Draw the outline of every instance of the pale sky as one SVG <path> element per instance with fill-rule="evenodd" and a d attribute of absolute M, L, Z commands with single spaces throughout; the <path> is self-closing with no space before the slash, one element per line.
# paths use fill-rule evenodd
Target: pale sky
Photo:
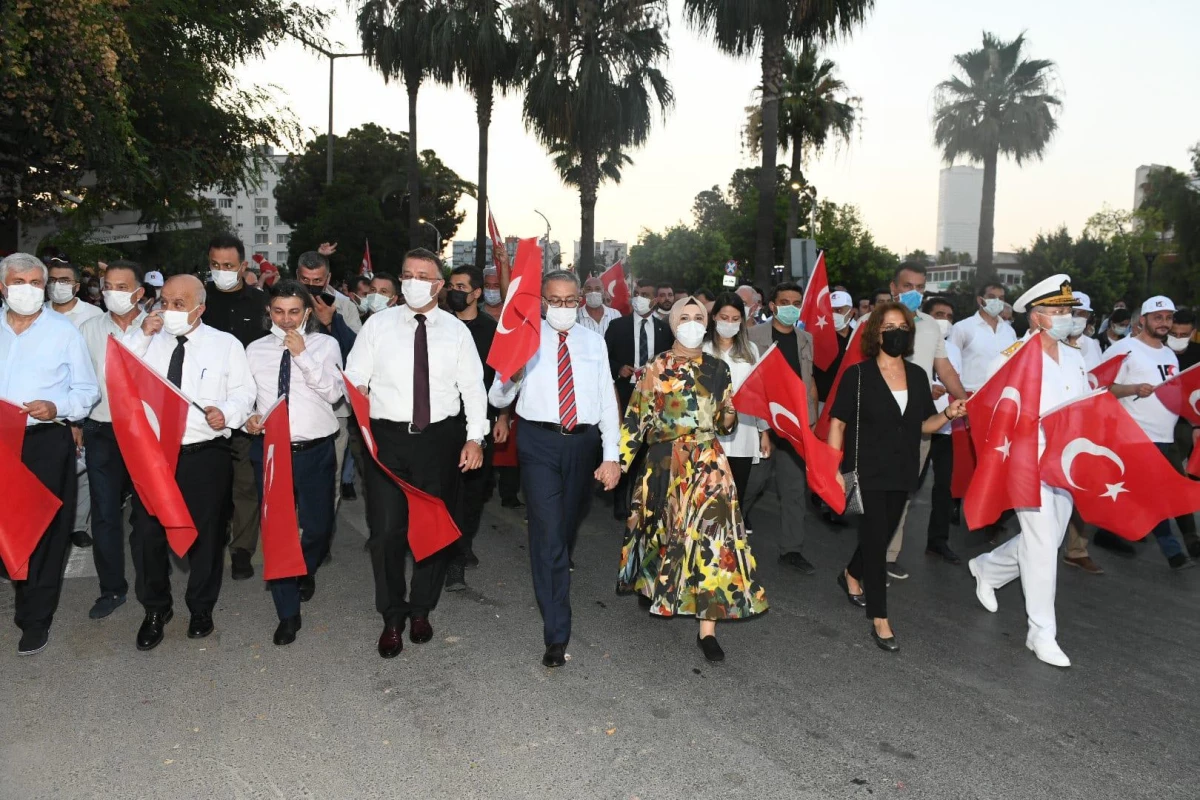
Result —
<path fill-rule="evenodd" d="M 1132 204 L 1135 168 L 1141 164 L 1187 165 L 1187 148 L 1200 140 L 1200 105 L 1194 103 L 1200 74 L 1190 34 L 1200 28 L 1200 4 L 1187 0 L 1144 0 L 1133 7 L 1113 0 L 1010 0 L 1004 4 L 955 0 L 879 0 L 866 25 L 849 40 L 827 49 L 852 93 L 862 98 L 863 126 L 850 147 L 828 152 L 806 168 L 823 198 L 856 205 L 878 241 L 901 254 L 916 248 L 935 250 L 939 154 L 932 142 L 933 87 L 952 72 L 952 55 L 978 46 L 984 28 L 1006 39 L 1027 30 L 1027 56 L 1056 60 L 1063 106 L 1059 132 L 1042 161 L 1018 169 L 1013 162 L 1000 161 L 995 249 L 1011 250 L 1064 223 L 1077 235 L 1089 216 L 1106 205 L 1128 209 Z M 683 22 L 681 0 L 671 0 L 670 60 L 664 65 L 677 99 L 665 122 L 658 119 L 647 145 L 636 152 L 621 184 L 601 186 L 596 211 L 596 236 L 635 243 L 642 229 L 661 230 L 680 221 L 690 224 L 693 196 L 717 183 L 724 188 L 734 169 L 755 164 L 740 142 L 745 109 L 760 78 L 759 62 L 725 57 Z M 522 123 L 519 94 L 498 101 L 491 128 L 490 194 L 493 211 L 503 235 L 537 236 L 546 228 L 534 208 L 547 215 L 568 259 L 579 232 L 578 195 L 560 183 L 546 154 Z M 276 98 L 307 128 L 323 134 L 327 127 L 328 60 L 289 42 L 239 71 L 245 81 L 275 87 Z M 469 181 L 477 178 L 477 130 L 473 100 L 465 90 L 428 85 L 420 90 L 418 140 Z M 360 59 L 341 59 L 337 62 L 334 120 L 335 134 L 371 121 L 397 131 L 407 130 L 407 105 L 402 83 L 387 84 Z M 346 53 L 360 50 L 349 5 L 318 2 L 338 15 L 326 35 Z M 456 238 L 473 238 L 475 201 L 464 197 L 467 217 Z"/>

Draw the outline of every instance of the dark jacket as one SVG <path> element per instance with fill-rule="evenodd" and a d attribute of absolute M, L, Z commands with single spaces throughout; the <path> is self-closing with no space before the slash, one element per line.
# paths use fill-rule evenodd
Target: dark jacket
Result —
<path fill-rule="evenodd" d="M 620 409 L 622 414 L 632 394 L 633 386 L 629 378 L 619 378 L 620 370 L 625 366 L 632 366 L 636 369 L 645 365 L 635 363 L 637 349 L 634 331 L 634 321 L 643 319 L 635 315 L 627 315 L 614 320 L 610 324 L 604 336 L 608 353 L 610 369 L 617 391 Z M 674 337 L 668 324 L 651 315 L 654 332 L 654 347 L 656 353 L 651 354 L 650 360 L 674 346 Z"/>
<path fill-rule="evenodd" d="M 846 423 L 843 445 L 842 471 L 855 470 L 856 436 L 860 458 L 857 467 L 861 488 L 868 491 L 915 491 L 919 480 L 921 432 L 922 423 L 936 413 L 927 374 L 921 367 L 905 361 L 908 397 L 903 415 L 875 360 L 871 359 L 847 368 L 839 385 L 830 416 Z M 861 377 L 860 430 L 856 428 L 856 411 Z"/>
<path fill-rule="evenodd" d="M 337 341 L 342 356 L 343 364 L 347 361 L 349 354 L 355 343 L 357 334 L 348 325 L 340 312 L 335 312 L 329 326 L 321 325 L 318 320 L 317 327 L 320 332 L 331 336 Z"/>
<path fill-rule="evenodd" d="M 470 320 L 461 320 L 468 329 L 471 335 L 483 368 L 483 379 L 485 392 L 489 391 L 494 380 L 495 369 L 487 364 L 487 360 L 497 328 L 497 321 L 481 309 L 475 318 Z M 494 420 L 498 415 L 498 411 L 489 402 L 488 409 L 488 418 Z"/>
<path fill-rule="evenodd" d="M 202 319 L 204 323 L 216 329 L 233 335 L 244 347 L 266 334 L 269 328 L 268 296 L 261 289 L 244 285 L 234 292 L 222 292 L 210 281 L 205 287 L 206 291 L 205 309 Z"/>

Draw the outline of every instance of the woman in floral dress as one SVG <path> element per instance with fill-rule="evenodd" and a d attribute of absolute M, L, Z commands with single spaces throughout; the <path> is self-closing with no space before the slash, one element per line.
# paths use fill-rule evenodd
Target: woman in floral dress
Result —
<path fill-rule="evenodd" d="M 729 465 L 716 437 L 732 433 L 738 422 L 731 401 L 731 379 L 726 363 L 701 351 L 709 317 L 702 303 L 686 296 L 673 305 L 669 319 L 676 338 L 673 348 L 657 357 L 646 368 L 626 409 L 620 451 L 622 469 L 627 471 L 641 445 L 649 447 L 641 472 L 636 476 L 627 539 L 623 547 L 618 588 L 649 598 L 650 612 L 659 616 L 694 615 L 701 621 L 697 642 L 710 662 L 725 658 L 715 636 L 716 620 L 746 618 L 767 610 L 765 590 L 754 578 L 755 569 Z"/>

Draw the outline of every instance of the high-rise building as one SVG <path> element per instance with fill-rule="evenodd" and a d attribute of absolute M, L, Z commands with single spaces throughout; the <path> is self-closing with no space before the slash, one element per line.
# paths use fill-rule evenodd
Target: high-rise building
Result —
<path fill-rule="evenodd" d="M 292 229 L 282 222 L 276 211 L 274 191 L 279 181 L 281 169 L 288 158 L 288 154 L 275 154 L 272 149 L 266 148 L 266 163 L 260 173 L 257 187 L 241 188 L 236 195 L 219 194 L 215 189 L 200 191 L 199 195 L 212 201 L 218 213 L 224 216 L 233 232 L 243 240 L 248 260 L 252 255 L 259 254 L 276 265 L 283 266 L 288 265 L 289 242 Z"/>
<path fill-rule="evenodd" d="M 1135 172 L 1135 181 L 1133 211 L 1139 209 L 1144 202 L 1145 192 L 1145 187 L 1152 173 L 1161 171 L 1167 168 L 1162 165 L 1153 164 L 1139 166 Z"/>
<path fill-rule="evenodd" d="M 472 240 L 455 240 L 452 244 L 452 253 L 451 266 L 455 268 L 459 266 L 474 266 L 476 253 L 476 241 Z M 505 247 L 509 256 L 510 264 L 515 263 L 516 251 L 519 240 L 519 237 L 510 236 L 505 238 Z M 554 261 L 560 250 L 559 242 L 554 241 L 549 244 L 549 262 L 552 270 Z M 486 252 L 485 259 L 486 266 L 494 263 L 492 259 L 492 244 L 489 238 L 485 243 Z M 538 243 L 546 249 L 546 241 L 543 236 Z"/>
<path fill-rule="evenodd" d="M 602 269 L 607 267 L 626 257 L 628 253 L 628 244 L 619 241 L 606 239 L 601 241 L 594 241 L 594 263 L 597 268 Z M 578 265 L 581 255 L 580 241 L 574 241 L 574 263 Z"/>
<path fill-rule="evenodd" d="M 939 253 L 948 248 L 955 253 L 968 252 L 973 262 L 978 256 L 978 243 L 983 184 L 983 169 L 970 166 L 954 166 L 941 169 L 939 177 L 939 190 L 936 252 Z"/>

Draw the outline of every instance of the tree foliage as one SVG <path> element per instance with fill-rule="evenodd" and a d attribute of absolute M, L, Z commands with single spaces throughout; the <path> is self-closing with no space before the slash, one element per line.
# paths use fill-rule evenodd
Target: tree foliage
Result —
<path fill-rule="evenodd" d="M 1173 290 L 1172 298 L 1190 304 L 1200 301 L 1200 189 L 1197 184 L 1200 173 L 1200 144 L 1190 150 L 1192 170 L 1190 175 L 1171 168 L 1151 172 L 1145 190 L 1145 200 L 1139 213 L 1143 215 L 1152 214 L 1155 221 L 1159 222 L 1163 241 L 1155 243 L 1154 250 L 1161 251 L 1160 262 L 1163 268 L 1155 267 L 1155 275 L 1165 280 L 1164 284 Z"/>
<path fill-rule="evenodd" d="M 302 251 L 313 250 L 324 240 L 341 244 L 332 261 L 338 274 L 358 268 L 364 240 L 369 239 L 374 263 L 380 271 L 398 271 L 405 251 L 416 246 L 436 248 L 435 236 L 428 226 L 419 226 L 417 240 L 409 240 L 408 151 L 408 136 L 401 132 L 392 132 L 372 123 L 334 137 L 335 159 L 338 166 L 332 186 L 325 184 L 326 136 L 319 136 L 309 142 L 302 153 L 287 160 L 275 191 L 278 214 L 293 230 L 288 250 L 291 263 Z M 476 188 L 444 164 L 431 149 L 420 153 L 421 191 L 418 216 L 429 221 L 440 232 L 443 243 L 452 241 L 466 214 L 456 209 L 463 194 L 473 195 Z"/>
<path fill-rule="evenodd" d="M 723 267 L 730 258 L 731 251 L 723 235 L 717 230 L 676 225 L 661 233 L 643 230 L 638 243 L 631 248 L 628 260 L 634 278 L 646 278 L 671 284 L 681 290 L 690 292 L 704 287 L 716 293 L 722 291 Z"/>

